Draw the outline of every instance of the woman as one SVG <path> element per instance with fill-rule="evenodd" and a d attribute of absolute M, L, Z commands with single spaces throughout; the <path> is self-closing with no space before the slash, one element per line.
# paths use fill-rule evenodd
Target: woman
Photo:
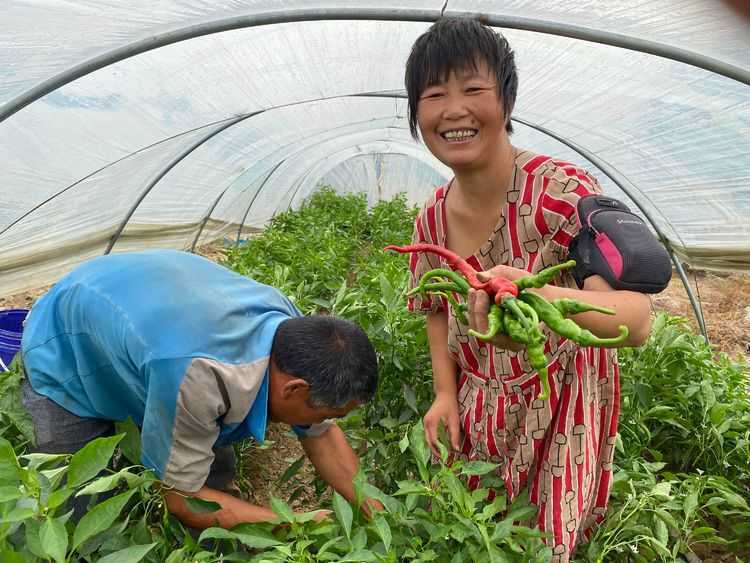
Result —
<path fill-rule="evenodd" d="M 433 369 L 435 400 L 423 419 L 427 438 L 435 454 L 439 423 L 444 424 L 453 448 L 460 457 L 498 462 L 510 498 L 528 486 L 530 501 L 539 507 L 538 523 L 554 553 L 554 561 L 567 563 L 580 535 L 604 518 L 612 479 L 612 463 L 619 411 L 619 386 L 616 350 L 582 347 L 544 329 L 552 390 L 548 401 L 539 400 L 540 380 L 521 347 L 501 334 L 488 344 L 467 335 L 470 327 L 485 333 L 490 299 L 484 291 L 469 292 L 469 326 L 460 323 L 442 300 L 416 295 L 409 301 L 410 310 L 427 312 L 427 328 Z M 463 256 L 486 279 L 497 274 L 512 280 L 567 260 L 569 243 L 580 229 L 575 205 L 582 196 L 602 192 L 596 180 L 579 167 L 512 146 L 509 137 L 518 81 L 513 53 L 503 37 L 472 18 L 441 19 L 415 42 L 406 67 L 410 127 L 415 139 L 418 131 L 429 150 L 455 173 L 452 181 L 436 190 L 416 219 L 413 241 L 439 244 Z M 618 325 L 626 325 L 631 333 L 623 346 L 640 346 L 650 331 L 650 300 L 641 293 L 613 290 L 601 276 L 589 276 L 580 290 L 568 273 L 537 292 L 549 299 L 568 297 L 616 310 L 615 316 L 584 312 L 573 320 L 600 337 L 618 336 Z M 440 259 L 430 254 L 411 255 L 412 286 L 427 271 L 441 266 Z"/>

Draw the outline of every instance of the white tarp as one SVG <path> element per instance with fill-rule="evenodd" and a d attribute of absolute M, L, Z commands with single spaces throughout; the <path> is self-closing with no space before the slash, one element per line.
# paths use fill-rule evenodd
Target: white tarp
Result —
<path fill-rule="evenodd" d="M 233 116 L 259 112 L 207 141 L 172 168 L 138 205 L 114 251 L 160 245 L 190 248 L 202 221 L 221 193 L 202 239 L 236 229 L 243 219 L 247 227 L 261 227 L 275 211 L 297 203 L 324 182 L 342 191 L 364 190 L 371 199 L 403 191 L 417 204 L 448 171 L 409 137 L 404 99 L 351 97 L 356 94 L 402 92 L 404 62 L 415 38 L 428 27 L 429 22 L 325 20 L 339 10 L 437 14 L 445 2 L 320 2 L 163 0 L 159 2 L 5 0 L 0 6 L 0 110 L 43 81 L 111 51 L 170 32 L 273 13 L 281 19 L 319 11 L 320 21 L 293 21 L 210 34 L 157 48 L 101 68 L 53 91 L 0 122 L 0 295 L 52 281 L 82 259 L 100 252 L 152 180 L 181 153 Z M 697 266 L 750 268 L 750 85 L 679 62 L 612 46 L 531 31 L 503 30 L 517 53 L 520 81 L 516 115 L 577 143 L 619 171 L 633 187 L 633 195 L 683 258 Z M 479 12 L 573 25 L 660 43 L 716 59 L 745 70 L 750 69 L 750 24 L 724 3 L 700 0 L 516 1 L 448 1 L 445 12 Z M 539 132 L 517 124 L 514 144 L 590 166 L 611 194 L 621 195 L 611 182 L 576 152 Z"/>

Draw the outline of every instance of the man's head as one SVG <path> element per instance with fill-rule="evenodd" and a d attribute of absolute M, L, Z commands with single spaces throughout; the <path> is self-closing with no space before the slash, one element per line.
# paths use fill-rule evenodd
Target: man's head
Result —
<path fill-rule="evenodd" d="M 476 71 L 479 65 L 485 65 L 495 79 L 498 101 L 501 105 L 506 122 L 505 127 L 508 134 L 514 132 L 510 118 L 516 99 L 518 80 L 514 54 L 505 38 L 476 19 L 463 17 L 440 19 L 417 39 L 408 58 L 405 73 L 405 84 L 408 96 L 410 130 L 414 139 L 418 138 L 417 114 L 420 97 L 426 88 L 447 81 L 451 74 L 469 70 Z"/>
<path fill-rule="evenodd" d="M 317 423 L 329 418 L 341 417 L 360 404 L 370 400 L 376 391 L 378 375 L 375 350 L 363 330 L 352 322 L 333 316 L 316 315 L 291 318 L 282 322 L 277 329 L 272 346 L 270 371 L 269 412 L 271 420 L 298 425 Z"/>

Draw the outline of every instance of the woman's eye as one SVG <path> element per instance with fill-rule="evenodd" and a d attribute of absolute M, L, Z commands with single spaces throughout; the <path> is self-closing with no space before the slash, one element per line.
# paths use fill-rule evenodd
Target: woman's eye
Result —
<path fill-rule="evenodd" d="M 442 96 L 442 93 L 438 92 L 432 92 L 434 93 L 429 93 L 422 96 L 423 99 L 433 99 Z"/>

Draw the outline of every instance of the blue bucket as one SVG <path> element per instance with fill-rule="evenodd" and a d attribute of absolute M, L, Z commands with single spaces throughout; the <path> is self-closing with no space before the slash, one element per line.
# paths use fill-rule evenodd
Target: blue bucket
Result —
<path fill-rule="evenodd" d="M 0 371 L 8 371 L 8 367 L 12 361 L 15 355 L 20 350 L 23 328 L 23 322 L 29 311 L 28 309 L 9 309 L 5 310 L 0 310 Z"/>

